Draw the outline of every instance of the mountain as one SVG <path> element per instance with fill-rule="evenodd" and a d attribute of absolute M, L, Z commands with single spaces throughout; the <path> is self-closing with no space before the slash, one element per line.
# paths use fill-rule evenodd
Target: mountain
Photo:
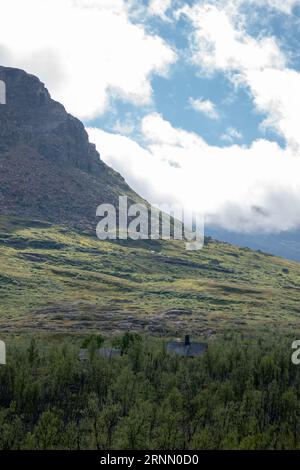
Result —
<path fill-rule="evenodd" d="M 206 227 L 206 235 L 214 238 L 223 241 L 242 247 L 247 247 L 252 249 L 261 251 L 288 259 L 300 262 L 300 231 L 296 229 L 277 233 L 242 233 L 234 232 L 214 227 Z"/>
<path fill-rule="evenodd" d="M 137 330 L 160 335 L 180 335 L 191 332 L 195 335 L 210 335 L 220 331 L 270 329 L 292 330 L 298 328 L 300 309 L 300 267 L 298 263 L 207 239 L 203 250 L 191 252 L 186 250 L 184 241 L 143 240 L 118 242 L 98 240 L 95 236 L 95 209 L 101 202 L 117 204 L 119 195 L 127 195 L 131 201 L 142 201 L 128 186 L 122 177 L 103 163 L 80 122 L 66 112 L 62 105 L 53 101 L 44 85 L 36 78 L 20 70 L 0 66 L 0 80 L 5 80 L 7 87 L 7 105 L 0 105 L 0 299 L 0 333 L 32 331 L 81 334 L 91 331 Z"/>
<path fill-rule="evenodd" d="M 0 66 L 0 79 L 6 83 L 6 105 L 0 105 L 0 214 L 43 219 L 58 223 L 66 223 L 83 227 L 94 226 L 96 209 L 99 204 L 109 202 L 117 205 L 119 195 L 127 195 L 131 201 L 140 201 L 139 197 L 130 189 L 121 176 L 102 162 L 94 145 L 89 142 L 87 134 L 82 123 L 77 119 L 68 114 L 62 105 L 52 100 L 48 91 L 39 79 L 21 70 Z"/>

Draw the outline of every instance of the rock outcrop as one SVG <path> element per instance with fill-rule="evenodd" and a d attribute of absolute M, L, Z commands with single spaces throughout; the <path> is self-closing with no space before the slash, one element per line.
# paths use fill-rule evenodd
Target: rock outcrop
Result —
<path fill-rule="evenodd" d="M 6 105 L 0 105 L 0 215 L 10 215 L 37 218 L 55 222 L 82 226 L 94 224 L 97 206 L 103 202 L 117 204 L 118 195 L 128 195 L 130 200 L 136 201 L 140 198 L 129 188 L 122 177 L 103 163 L 94 145 L 90 143 L 83 125 L 79 120 L 68 114 L 63 106 L 52 99 L 44 84 L 36 77 L 18 69 L 0 66 L 0 79 L 6 83 Z"/>

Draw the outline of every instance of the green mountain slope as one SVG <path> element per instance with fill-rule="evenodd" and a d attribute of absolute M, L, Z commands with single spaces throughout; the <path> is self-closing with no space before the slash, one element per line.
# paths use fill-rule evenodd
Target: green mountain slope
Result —
<path fill-rule="evenodd" d="M 95 237 L 62 226 L 25 219 L 0 217 L 0 260 L 1 264 L 0 287 L 0 328 L 2 332 L 33 330 L 64 332 L 85 332 L 95 330 L 102 332 L 132 330 L 161 334 L 181 335 L 185 332 L 208 335 L 218 331 L 231 329 L 245 330 L 276 327 L 282 330 L 298 329 L 300 314 L 300 267 L 297 263 L 207 239 L 203 251 L 187 252 L 182 241 L 154 241 L 117 243 L 100 241 Z"/>

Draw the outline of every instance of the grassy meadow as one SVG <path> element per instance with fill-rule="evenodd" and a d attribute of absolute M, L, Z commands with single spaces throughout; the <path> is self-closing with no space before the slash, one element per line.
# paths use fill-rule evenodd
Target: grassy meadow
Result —
<path fill-rule="evenodd" d="M 185 250 L 184 242 L 177 241 L 127 241 L 122 244 L 110 241 L 101 241 L 89 233 L 80 233 L 67 227 L 54 225 L 44 222 L 21 219 L 0 217 L 0 257 L 1 263 L 0 286 L 0 328 L 3 333 L 30 331 L 88 333 L 93 331 L 121 333 L 128 330 L 163 336 L 181 336 L 185 333 L 208 336 L 224 331 L 250 331 L 276 329 L 289 332 L 299 330 L 300 304 L 300 265 L 294 262 L 207 239 L 203 250 L 190 252 Z"/>

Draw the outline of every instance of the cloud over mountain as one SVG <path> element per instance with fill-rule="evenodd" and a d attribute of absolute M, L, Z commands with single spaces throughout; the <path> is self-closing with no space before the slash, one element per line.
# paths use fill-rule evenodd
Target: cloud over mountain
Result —
<path fill-rule="evenodd" d="M 0 61 L 3 65 L 22 68 L 31 73 L 38 75 L 48 86 L 55 99 L 62 101 L 68 110 L 80 118 L 93 118 L 108 109 L 110 97 L 118 96 L 129 102 L 139 105 L 150 104 L 152 97 L 151 78 L 152 74 L 167 75 L 169 67 L 176 59 L 176 54 L 160 36 L 148 33 L 142 24 L 136 24 L 130 20 L 129 4 L 122 0 L 41 0 L 1 0 L 1 22 Z"/>
<path fill-rule="evenodd" d="M 234 145 L 225 148 L 209 145 L 196 134 L 174 128 L 157 113 L 145 117 L 140 125 L 144 141 L 143 146 L 129 138 L 95 129 L 88 130 L 91 139 L 102 151 L 104 161 L 122 173 L 133 188 L 152 203 L 175 202 L 205 213 L 207 222 L 218 224 L 229 229 L 244 231 L 278 231 L 290 229 L 298 225 L 300 218 L 300 159 L 290 151 L 281 149 L 277 143 L 259 139 L 249 147 Z"/>

